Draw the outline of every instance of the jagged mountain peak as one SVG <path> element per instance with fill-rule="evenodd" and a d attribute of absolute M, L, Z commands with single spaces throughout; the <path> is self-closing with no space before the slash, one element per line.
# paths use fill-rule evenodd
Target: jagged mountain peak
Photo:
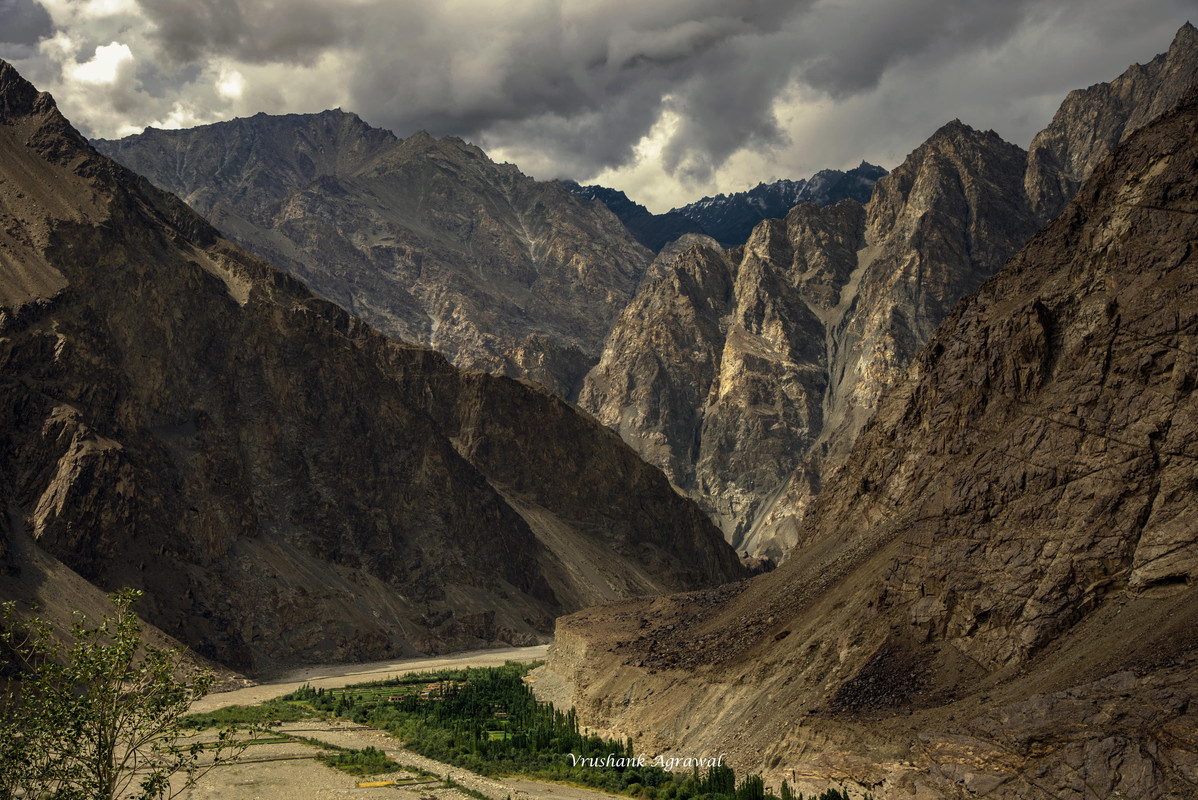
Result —
<path fill-rule="evenodd" d="M 47 136 L 31 138 L 29 144 L 41 148 L 58 160 L 91 152 L 91 148 L 85 139 L 67 121 L 61 114 L 52 96 L 48 93 L 39 91 L 30 83 L 9 63 L 0 58 L 0 114 L 8 125 L 24 119 L 39 117 L 41 126 L 47 130 Z"/>
<path fill-rule="evenodd" d="M 40 96 L 52 102 L 52 98 L 46 93 L 39 93 L 35 87 L 21 76 L 17 70 L 6 61 L 0 58 L 0 104 L 0 108 L 7 119 L 31 113 Z"/>
<path fill-rule="evenodd" d="M 1042 222 L 1052 219 L 1064 206 L 1101 160 L 1132 132 L 1179 103 L 1193 85 L 1198 84 L 1198 30 L 1188 22 L 1179 29 L 1168 50 L 1144 64 L 1134 64 L 1113 81 L 1100 83 L 1069 93 L 1048 126 L 1034 137 L 1030 145 L 1025 181 L 1026 191 Z"/>
<path fill-rule="evenodd" d="M 920 147 L 932 148 L 949 146 L 966 147 L 987 147 L 999 145 L 1004 145 L 1010 147 L 1019 147 L 1005 141 L 993 130 L 984 130 L 977 129 L 963 122 L 959 119 L 955 119 L 939 127 Z"/>
<path fill-rule="evenodd" d="M 1171 45 L 1171 48 L 1181 46 L 1198 46 L 1198 29 L 1191 22 L 1186 21 L 1179 29 Z"/>

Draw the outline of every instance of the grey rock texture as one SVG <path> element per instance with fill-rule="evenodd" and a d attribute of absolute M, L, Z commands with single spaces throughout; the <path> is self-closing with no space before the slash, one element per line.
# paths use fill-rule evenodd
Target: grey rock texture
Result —
<path fill-rule="evenodd" d="M 734 765 L 810 792 L 843 782 L 880 797 L 952 798 L 1101 797 L 1187 798 L 1198 794 L 1198 486 L 1195 481 L 1198 440 L 1198 96 L 1198 92 L 1129 137 L 1097 167 L 1070 205 L 997 273 L 948 315 L 902 375 L 809 509 L 799 553 L 770 574 L 717 590 L 619 604 L 561 619 L 549 668 L 572 687 L 583 724 L 638 738 L 642 752 L 727 752 Z"/>
<path fill-rule="evenodd" d="M 599 364 L 588 375 L 578 401 L 708 509 L 734 545 L 750 553 L 778 557 L 785 551 L 785 526 L 770 519 L 765 529 L 753 523 L 780 502 L 792 510 L 804 500 L 778 496 L 808 457 L 839 461 L 874 408 L 874 403 L 956 301 L 986 279 L 1036 229 L 1022 192 L 1024 152 L 996 137 L 954 122 L 938 131 L 900 167 L 877 183 L 868 208 L 848 199 L 832 207 L 800 204 L 783 219 L 760 224 L 744 247 L 728 252 L 700 244 L 674 259 L 659 258 L 611 333 Z"/>
<path fill-rule="evenodd" d="M 541 639 L 561 611 L 621 596 L 718 583 L 743 575 L 736 556 L 705 517 L 615 436 L 559 399 L 525 382 L 455 369 L 439 354 L 388 339 L 268 264 L 229 243 L 181 202 L 94 151 L 59 114 L 52 101 L 0 62 L 0 473 L 3 477 L 2 570 L 36 583 L 40 567 L 18 554 L 43 550 L 107 591 L 127 585 L 145 589 L 142 616 L 203 654 L 244 671 L 269 669 L 297 661 L 356 660 Z"/>
<path fill-rule="evenodd" d="M 1046 222 L 1056 216 L 1100 161 L 1131 133 L 1157 116 L 1173 108 L 1198 81 L 1198 29 L 1187 22 L 1179 31 L 1169 49 L 1146 64 L 1134 64 L 1116 80 L 1072 92 L 1067 96 L 1048 127 L 1034 138 L 1030 146 L 1025 182 L 1029 198 L 1042 221 Z"/>
<path fill-rule="evenodd" d="M 459 365 L 533 380 L 566 398 L 575 394 L 582 376 L 597 360 L 606 332 L 635 290 L 651 256 L 604 207 L 575 198 L 561 183 L 533 181 L 510 164 L 496 165 L 480 149 L 455 138 L 436 139 L 422 132 L 404 140 L 369 126 L 356 116 L 339 110 L 310 115 L 258 116 L 181 131 L 152 130 L 122 140 L 94 142 L 98 149 L 180 197 L 235 242 L 260 255 L 388 335 L 439 350 Z"/>

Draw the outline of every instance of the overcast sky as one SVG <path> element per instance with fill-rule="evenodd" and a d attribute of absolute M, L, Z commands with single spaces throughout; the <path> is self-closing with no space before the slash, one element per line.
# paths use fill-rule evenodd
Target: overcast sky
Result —
<path fill-rule="evenodd" d="M 1193 0 L 478 0 L 0 0 L 0 54 L 40 88 L 52 92 L 65 115 L 87 136 L 113 138 L 155 127 L 186 127 L 257 113 L 313 112 L 339 106 L 403 137 L 419 130 L 461 136 L 538 178 L 566 177 L 618 187 L 656 212 L 711 194 L 744 190 L 763 180 L 806 177 L 824 167 L 849 168 L 864 159 L 891 169 L 938 127 L 954 117 L 1025 147 L 1071 89 L 1114 78 L 1133 62 L 1145 62 L 1167 48 L 1178 28 L 1198 11 Z"/>

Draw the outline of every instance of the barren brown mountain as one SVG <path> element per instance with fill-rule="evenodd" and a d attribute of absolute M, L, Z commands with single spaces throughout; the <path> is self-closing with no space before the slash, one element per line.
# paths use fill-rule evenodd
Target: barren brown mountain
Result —
<path fill-rule="evenodd" d="M 128 585 L 146 589 L 142 616 L 202 653 L 239 669 L 265 669 L 290 661 L 351 660 L 545 638 L 559 612 L 615 597 L 719 583 L 742 575 L 736 556 L 705 517 L 611 433 L 550 394 L 524 382 L 458 370 L 437 353 L 389 340 L 286 275 L 227 242 L 181 202 L 94 151 L 61 116 L 52 102 L 0 61 L 0 561 L 0 594 L 64 595 L 68 585 L 45 585 L 63 574 L 45 553 L 106 590 Z"/>
<path fill-rule="evenodd" d="M 560 620 L 549 667 L 572 693 L 584 723 L 634 737 L 641 752 L 728 752 L 735 765 L 811 791 L 844 782 L 884 798 L 1191 798 L 1198 790 L 1198 395 L 1198 91 L 1180 106 L 1130 136 L 1097 168 L 1064 212 L 943 322 L 865 427 L 844 465 L 813 503 L 797 554 L 771 574 L 714 591 L 614 604 Z"/>

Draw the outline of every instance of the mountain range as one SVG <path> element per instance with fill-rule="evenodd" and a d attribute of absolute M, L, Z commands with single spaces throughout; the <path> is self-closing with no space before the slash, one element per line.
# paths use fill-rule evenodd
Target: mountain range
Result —
<path fill-rule="evenodd" d="M 658 218 L 614 190 L 565 184 L 535 182 L 459 140 L 415 136 L 402 141 L 343 112 L 241 120 L 184 131 L 155 131 L 96 146 L 177 194 L 235 238 L 390 335 L 433 346 L 456 363 L 537 381 L 606 423 L 704 509 L 736 547 L 747 555 L 784 560 L 801 536 L 802 518 L 827 476 L 838 468 L 875 405 L 954 304 L 997 270 L 1059 208 L 1104 152 L 1194 84 L 1195 43 L 1187 25 L 1166 53 L 1107 84 L 1072 93 L 1028 151 L 954 120 L 937 131 L 890 174 L 864 163 L 848 173 L 825 171 L 806 181 L 781 181 L 743 194 L 708 198 Z M 693 226 L 727 232 L 726 223 L 753 227 L 747 241 L 735 247 L 692 231 L 662 248 L 654 262 L 604 210 L 607 205 L 637 230 L 661 222 L 672 235 Z M 530 224 L 560 245 L 554 271 L 530 265 L 521 284 L 503 276 Z M 489 248 L 479 230 L 493 231 L 511 246 Z M 408 242 L 401 254 L 382 240 L 395 241 Z M 580 292 L 597 302 L 575 303 Z M 829 203 L 840 193 L 860 195 Z"/>
<path fill-rule="evenodd" d="M 403 139 L 368 125 L 354 114 L 333 109 L 319 114 L 251 117 L 185 130 L 155 130 L 117 141 L 92 142 L 100 150 L 182 199 L 233 241 L 264 258 L 387 335 L 437 349 L 457 365 L 532 380 L 567 398 L 574 396 L 582 377 L 597 359 L 607 330 L 635 291 L 651 256 L 605 208 L 578 199 L 559 183 L 532 181 L 511 164 L 495 164 L 478 148 L 454 137 L 436 139 L 423 132 Z"/>
<path fill-rule="evenodd" d="M 599 364 L 586 376 L 578 403 L 612 428 L 707 510 L 738 549 L 753 555 L 784 559 L 800 539 L 803 515 L 826 478 L 839 467 L 878 401 L 956 302 L 993 274 L 1044 222 L 1050 189 L 1086 177 L 1089 167 L 1076 166 L 1068 181 L 1050 167 L 1070 158 L 1049 159 L 1046 152 L 1084 153 L 1094 163 L 1101 131 L 1132 132 L 1127 120 L 1147 120 L 1150 113 L 1124 98 L 1138 98 L 1145 109 L 1156 108 L 1198 83 L 1198 35 L 1189 24 L 1180 31 L 1168 52 L 1112 82 L 1069 95 L 1052 125 L 1037 137 L 1030 153 L 990 132 L 979 132 L 956 120 L 941 127 L 894 171 L 878 180 L 866 206 L 847 200 L 832 206 L 799 205 L 782 220 L 762 222 L 743 247 L 727 250 L 699 241 L 676 258 L 658 258 L 610 333 Z"/>
<path fill-rule="evenodd" d="M 744 575 L 736 555 L 702 513 L 610 432 L 558 398 L 528 383 L 455 368 L 437 353 L 389 339 L 280 271 L 230 243 L 178 199 L 96 152 L 63 118 L 52 101 L 0 61 L 0 472 L 4 477 L 0 505 L 0 595 L 62 605 L 80 575 L 107 591 L 130 585 L 146 592 L 139 610 L 146 620 L 208 658 L 242 671 L 262 672 L 295 662 L 350 661 L 546 639 L 559 613 L 617 597 L 719 584 Z"/>
<path fill-rule="evenodd" d="M 863 162 L 850 171 L 824 169 L 808 179 L 791 180 L 783 179 L 768 184 L 762 183 L 749 191 L 708 197 L 658 215 L 629 199 L 624 192 L 597 185 L 581 185 L 572 181 L 562 181 L 563 185 L 582 198 L 601 201 L 620 219 L 637 240 L 655 253 L 688 233 L 704 234 L 716 239 L 720 246 L 728 248 L 744 244 L 757 224 L 764 220 L 784 217 L 794 206 L 805 203 L 832 205 L 847 197 L 862 203 L 867 202 L 877 180 L 886 174 L 886 169 Z"/>
<path fill-rule="evenodd" d="M 598 201 L 608 208 L 640 243 L 656 254 L 665 246 L 687 234 L 704 233 L 703 226 L 696 221 L 676 211 L 671 211 L 664 214 L 653 214 L 644 206 L 633 201 L 622 191 L 598 185 L 581 185 L 573 181 L 561 181 L 562 185 L 581 198 L 588 201 Z"/>
<path fill-rule="evenodd" d="M 875 182 L 888 173 L 885 169 L 862 161 L 859 166 L 847 171 L 831 169 L 821 170 L 808 179 L 789 180 L 785 179 L 766 184 L 762 182 L 749 191 L 704 198 L 671 211 L 694 221 L 701 226 L 702 232 L 714 238 L 725 248 L 739 247 L 748 240 L 757 224 L 764 220 L 783 218 L 793 207 L 807 202 L 822 206 L 833 205 L 844 199 L 852 199 L 862 204 L 869 201 Z"/>

